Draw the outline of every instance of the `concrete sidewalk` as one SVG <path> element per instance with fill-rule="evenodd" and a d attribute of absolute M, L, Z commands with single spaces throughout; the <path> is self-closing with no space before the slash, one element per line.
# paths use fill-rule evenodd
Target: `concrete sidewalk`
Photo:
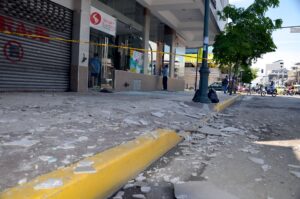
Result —
<path fill-rule="evenodd" d="M 102 93 L 91 92 L 87 94 L 69 93 L 2 93 L 0 99 L 0 191 L 23 183 L 32 179 L 37 176 L 68 165 L 122 143 L 131 140 L 144 133 L 159 128 L 166 128 L 180 131 L 192 128 L 202 118 L 212 111 L 214 105 L 205 106 L 191 102 L 194 93 L 190 92 L 130 92 L 106 94 Z M 221 103 L 231 97 L 218 93 Z"/>

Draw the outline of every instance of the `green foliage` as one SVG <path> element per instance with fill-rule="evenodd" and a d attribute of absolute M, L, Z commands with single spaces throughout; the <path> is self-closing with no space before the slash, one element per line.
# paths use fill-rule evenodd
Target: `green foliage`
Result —
<path fill-rule="evenodd" d="M 257 78 L 257 74 L 259 70 L 260 69 L 256 68 L 244 67 L 244 71 L 242 73 L 242 82 L 245 83 L 251 83 L 252 81 L 253 80 Z"/>
<path fill-rule="evenodd" d="M 213 52 L 215 61 L 220 65 L 233 67 L 233 72 L 236 74 L 241 66 L 248 67 L 265 53 L 276 51 L 276 46 L 273 41 L 272 36 L 272 32 L 276 29 L 281 27 L 282 21 L 281 19 L 273 20 L 265 16 L 265 14 L 269 8 L 275 7 L 279 7 L 279 0 L 255 0 L 255 2 L 247 8 L 237 8 L 233 5 L 229 5 L 224 8 L 223 12 L 219 12 L 220 19 L 228 20 L 225 30 L 216 36 L 214 45 L 213 46 Z"/>

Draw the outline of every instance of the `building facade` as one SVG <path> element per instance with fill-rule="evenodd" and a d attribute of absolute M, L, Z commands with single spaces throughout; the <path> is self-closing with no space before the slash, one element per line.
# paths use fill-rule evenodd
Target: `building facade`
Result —
<path fill-rule="evenodd" d="M 17 0 L 13 1 L 1 0 L 0 9 L 0 91 L 70 91 L 85 92 L 91 85 L 91 71 L 90 60 L 96 55 L 101 61 L 101 75 L 98 82 L 100 86 L 118 91 L 125 90 L 161 90 L 161 84 L 160 71 L 164 65 L 169 65 L 169 80 L 170 90 L 183 90 L 185 86 L 184 81 L 184 57 L 177 54 L 184 54 L 186 48 L 202 46 L 204 1 L 200 0 L 187 1 L 183 0 L 174 1 L 168 0 L 66 0 Z M 228 4 L 228 0 L 212 0 L 210 7 L 210 43 L 212 43 L 215 35 L 224 28 L 225 22 L 218 20 L 217 13 Z"/>
<path fill-rule="evenodd" d="M 288 71 L 288 84 L 292 85 L 296 84 L 300 84 L 300 63 L 296 63 L 295 66 L 292 67 L 291 70 Z"/>
<path fill-rule="evenodd" d="M 284 86 L 288 79 L 288 70 L 285 68 L 283 60 L 279 60 L 277 61 L 276 61 L 271 64 L 267 64 L 264 71 L 262 69 L 261 79 L 260 83 L 265 85 L 270 84 L 271 80 L 272 81 L 278 86 Z"/>

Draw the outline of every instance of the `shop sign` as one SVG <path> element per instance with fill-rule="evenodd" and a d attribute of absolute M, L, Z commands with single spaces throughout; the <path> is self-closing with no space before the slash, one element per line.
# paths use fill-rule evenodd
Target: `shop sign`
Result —
<path fill-rule="evenodd" d="M 2 33 L 6 31 L 19 34 L 25 37 L 27 37 L 35 40 L 39 40 L 39 41 L 48 43 L 49 41 L 47 38 L 49 35 L 48 31 L 46 28 L 39 26 L 32 27 L 25 24 L 24 22 L 20 21 L 20 22 L 13 19 L 14 18 L 3 17 L 5 16 L 0 16 L 0 32 Z M 32 37 L 31 36 L 31 35 L 35 35 L 39 36 L 46 37 L 46 38 Z"/>
<path fill-rule="evenodd" d="M 111 35 L 115 37 L 116 35 L 116 28 L 117 22 L 116 18 L 113 17 L 93 7 L 91 7 L 90 21 L 90 25 L 91 27 L 106 33 Z"/>

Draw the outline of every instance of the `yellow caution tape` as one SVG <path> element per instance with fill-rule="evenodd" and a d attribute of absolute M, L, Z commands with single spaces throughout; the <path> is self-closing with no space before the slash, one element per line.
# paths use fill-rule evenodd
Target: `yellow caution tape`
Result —
<path fill-rule="evenodd" d="M 33 38 L 42 39 L 53 41 L 58 41 L 71 43 L 86 44 L 97 46 L 109 47 L 116 48 L 132 50 L 146 52 L 152 52 L 160 54 L 164 54 L 173 55 L 177 56 L 186 57 L 197 60 L 197 58 L 188 55 L 182 54 L 171 53 L 153 50 L 148 50 L 148 49 L 129 47 L 131 46 L 119 45 L 107 44 L 91 42 L 90 41 L 72 40 L 56 37 L 51 37 L 33 34 L 27 34 L 14 32 L 6 31 L 0 31 L 0 33 L 22 37 L 29 37 Z M 203 58 L 201 58 L 201 60 L 206 60 Z M 211 59 L 206 59 L 209 60 L 213 60 Z"/>

